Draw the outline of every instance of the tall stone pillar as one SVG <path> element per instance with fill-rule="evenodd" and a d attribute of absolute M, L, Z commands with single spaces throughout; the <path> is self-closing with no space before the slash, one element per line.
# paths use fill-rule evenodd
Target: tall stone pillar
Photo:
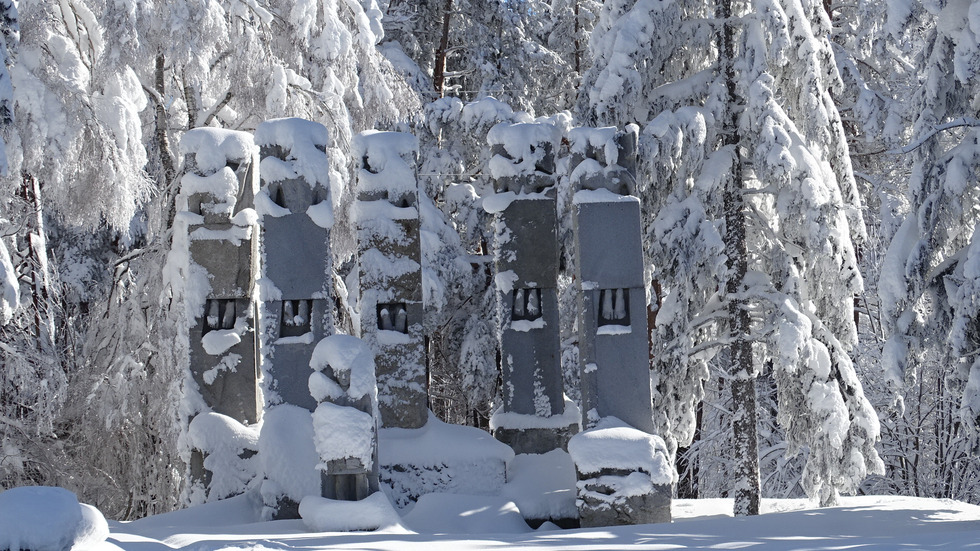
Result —
<path fill-rule="evenodd" d="M 578 410 L 564 398 L 561 370 L 557 288 L 559 254 L 557 227 L 555 175 L 555 153 L 561 138 L 560 129 L 547 123 L 503 124 L 493 127 L 488 136 L 493 155 L 490 164 L 497 194 L 484 200 L 484 209 L 494 214 L 494 254 L 503 384 L 502 405 L 491 420 L 494 436 L 514 449 L 515 453 L 543 453 L 566 446 L 568 439 L 578 428 Z"/>
<path fill-rule="evenodd" d="M 425 425 L 428 418 L 427 390 L 428 386 L 424 344 L 421 259 L 417 178 L 418 140 L 407 133 L 367 131 L 356 136 L 353 142 L 353 153 L 360 164 L 357 181 L 357 201 L 354 208 L 358 231 L 361 337 L 375 353 L 379 408 L 382 428 L 419 428 Z"/>
<path fill-rule="evenodd" d="M 261 286 L 262 330 L 261 341 L 267 406 L 283 403 L 295 405 L 314 411 L 317 403 L 309 393 L 310 359 L 316 344 L 333 332 L 332 307 L 333 272 L 330 245 L 330 230 L 333 222 L 329 183 L 329 166 L 326 154 L 328 139 L 327 129 L 319 123 L 293 118 L 265 121 L 255 131 L 255 142 L 260 147 L 261 167 L 261 189 L 256 198 L 256 209 L 261 216 L 262 234 L 262 273 Z"/>
<path fill-rule="evenodd" d="M 581 526 L 588 527 L 670 521 L 673 470 L 663 440 L 654 434 L 651 397 L 640 210 L 639 200 L 634 195 L 638 129 L 633 125 L 622 133 L 613 128 L 577 128 L 569 132 L 572 154 L 573 218 L 577 263 L 579 347 L 581 367 L 581 388 L 586 430 L 572 438 L 568 445 L 577 473 L 577 504 Z"/>
<path fill-rule="evenodd" d="M 576 281 L 579 288 L 579 347 L 581 367 L 581 386 L 586 425 L 591 427 L 602 417 L 613 416 L 644 432 L 654 433 L 650 384 L 648 338 L 639 199 L 634 195 L 637 136 L 636 131 L 617 132 L 615 128 L 577 128 L 568 133 L 572 149 L 571 184 L 576 191 L 573 197 L 573 220 L 577 261 Z"/>
<path fill-rule="evenodd" d="M 175 249 L 186 246 L 187 258 L 184 293 L 188 324 L 190 376 L 206 408 L 201 414 L 224 416 L 244 425 L 257 423 L 261 414 L 256 356 L 255 315 L 253 300 L 257 266 L 256 235 L 257 229 L 253 201 L 257 186 L 257 157 L 251 134 L 202 127 L 189 131 L 182 138 L 180 148 L 185 157 L 185 171 L 177 201 L 177 227 L 187 230 L 174 238 Z M 207 499 L 228 497 L 211 495 L 209 488 L 213 473 L 207 466 L 208 449 L 194 449 L 191 460 L 191 478 L 203 487 Z M 190 441 L 199 441 L 192 429 L 203 423 L 191 423 Z M 254 450 L 243 450 L 243 454 L 254 454 Z"/>

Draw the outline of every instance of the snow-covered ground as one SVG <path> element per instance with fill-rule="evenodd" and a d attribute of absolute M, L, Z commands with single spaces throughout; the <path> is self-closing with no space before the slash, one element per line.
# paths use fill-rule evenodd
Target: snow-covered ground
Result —
<path fill-rule="evenodd" d="M 757 549 L 776 550 L 870 549 L 964 549 L 980 547 L 980 507 L 950 500 L 871 496 L 844 498 L 840 507 L 820 509 L 803 500 L 764 500 L 762 516 L 747 518 L 730 518 L 731 500 L 676 500 L 673 507 L 674 524 L 569 530 L 543 529 L 532 531 L 521 522 L 516 506 L 501 497 L 434 496 L 422 500 L 414 510 L 404 514 L 400 523 L 376 532 L 354 533 L 310 533 L 301 520 L 254 522 L 262 505 L 245 496 L 128 523 L 110 522 L 111 535 L 101 550 L 166 551 L 173 548 L 197 551 L 224 550 L 359 549 L 380 550 L 455 550 L 488 549 L 581 550 Z"/>

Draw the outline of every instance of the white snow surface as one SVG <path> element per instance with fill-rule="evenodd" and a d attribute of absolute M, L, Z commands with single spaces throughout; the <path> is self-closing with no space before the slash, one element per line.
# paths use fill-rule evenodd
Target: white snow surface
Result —
<path fill-rule="evenodd" d="M 488 142 L 492 145 L 502 145 L 509 158 L 499 155 L 492 157 L 488 165 L 493 178 L 513 177 L 534 173 L 538 162 L 543 161 L 546 151 L 545 144 L 551 145 L 551 152 L 557 153 L 563 130 L 557 125 L 544 122 L 534 122 L 532 123 L 500 123 L 491 128 L 487 136 Z"/>
<path fill-rule="evenodd" d="M 430 522 L 442 536 L 420 533 L 397 526 L 374 532 L 310 532 L 301 520 L 258 522 L 259 506 L 254 498 L 247 495 L 127 523 L 110 522 L 109 548 L 137 551 L 190 551 L 249 550 L 369 549 L 379 551 L 462 551 L 509 548 L 543 551 L 711 549 L 764 549 L 768 551 L 855 549 L 893 550 L 897 549 L 944 550 L 972 548 L 980 538 L 980 506 L 950 500 L 888 496 L 843 497 L 839 507 L 817 508 L 810 500 L 762 500 L 762 516 L 732 519 L 732 499 L 674 500 L 672 510 L 673 523 L 569 530 L 516 531 L 518 527 L 496 522 L 464 534 L 454 534 L 454 526 L 460 515 L 447 516 L 443 506 L 423 520 L 421 511 L 412 518 Z M 463 503 L 467 511 L 493 507 L 500 499 L 471 497 Z"/>
<path fill-rule="evenodd" d="M 62 488 L 41 486 L 16 487 L 0 493 L 0 549 L 10 550 L 55 551 L 81 550 L 94 548 L 109 536 L 109 527 L 102 513 L 92 506 L 79 503 L 74 493 Z"/>
<path fill-rule="evenodd" d="M 573 436 L 568 444 L 568 450 L 579 472 L 586 474 L 597 474 L 606 469 L 641 471 L 649 475 L 654 484 L 670 484 L 673 479 L 672 467 L 668 458 L 666 445 L 660 437 L 636 429 L 615 417 L 609 416 L 599 420 L 595 427 Z"/>
<path fill-rule="evenodd" d="M 206 353 L 210 355 L 221 355 L 229 349 L 241 342 L 241 336 L 236 329 L 228 329 L 226 330 L 212 330 L 202 337 L 202 345 Z"/>
<path fill-rule="evenodd" d="M 329 135 L 325 126 L 315 122 L 298 118 L 285 118 L 265 121 L 256 128 L 254 138 L 255 143 L 260 146 L 280 145 L 287 153 L 287 158 L 278 164 L 274 162 L 267 163 L 267 159 L 263 159 L 261 166 L 263 181 L 279 181 L 297 176 L 301 177 L 311 186 L 319 184 L 329 189 L 329 178 L 330 168 L 325 150 L 329 141 Z M 266 173 L 268 167 L 270 172 Z"/>
<path fill-rule="evenodd" d="M 638 198 L 633 196 L 618 194 L 602 187 L 601 189 L 591 190 L 586 189 L 577 191 L 573 197 L 573 204 L 609 202 L 639 202 Z"/>

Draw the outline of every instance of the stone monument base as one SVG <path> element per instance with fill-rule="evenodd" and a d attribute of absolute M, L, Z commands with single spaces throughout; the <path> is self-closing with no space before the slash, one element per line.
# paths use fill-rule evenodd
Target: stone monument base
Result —
<path fill-rule="evenodd" d="M 580 526 L 584 528 L 623 525 L 629 525 L 671 522 L 671 500 L 672 488 L 670 484 L 651 484 L 649 476 L 639 471 L 625 475 L 603 475 L 578 481 L 577 487 L 577 503 Z"/>
<path fill-rule="evenodd" d="M 569 439 L 578 432 L 578 425 L 574 424 L 559 428 L 514 428 L 498 427 L 494 429 L 493 435 L 497 440 L 510 446 L 516 454 L 543 454 L 556 449 L 566 450 Z"/>
<path fill-rule="evenodd" d="M 593 527 L 671 522 L 673 467 L 669 461 L 666 446 L 661 438 L 639 430 L 615 417 L 602 417 L 595 427 L 578 434 L 568 442 L 569 454 L 574 462 L 577 480 L 576 489 L 577 496 L 576 503 L 581 527 Z"/>

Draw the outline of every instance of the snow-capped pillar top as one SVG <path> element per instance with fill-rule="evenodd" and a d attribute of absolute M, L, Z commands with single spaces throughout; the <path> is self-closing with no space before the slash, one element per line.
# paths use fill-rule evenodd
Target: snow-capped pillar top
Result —
<path fill-rule="evenodd" d="M 250 133 L 214 128 L 197 128 L 189 131 L 182 137 L 179 150 L 184 157 L 185 173 L 181 180 L 181 192 L 178 198 L 178 209 L 203 216 L 205 223 L 222 222 L 243 210 L 253 206 L 253 199 L 258 187 L 258 181 L 255 169 L 258 151 Z"/>
<path fill-rule="evenodd" d="M 582 127 L 572 129 L 568 134 L 572 156 L 571 163 L 572 171 L 570 177 L 573 188 L 577 190 L 592 190 L 605 189 L 620 195 L 636 195 L 636 170 L 639 128 L 635 125 L 628 125 L 622 132 L 615 127 L 594 128 Z"/>
<path fill-rule="evenodd" d="M 492 157 L 489 162 L 489 167 L 497 192 L 532 193 L 540 192 L 555 185 L 555 154 L 559 147 L 563 129 L 555 124 L 547 122 L 534 122 L 532 123 L 500 123 L 491 128 L 487 138 L 491 148 Z"/>
<path fill-rule="evenodd" d="M 415 207 L 417 200 L 417 168 L 419 152 L 418 139 L 409 133 L 373 131 L 360 132 L 354 139 L 352 144 L 353 154 L 361 163 L 357 180 L 358 200 L 363 201 L 387 200 L 397 207 Z"/>
<path fill-rule="evenodd" d="M 317 225 L 329 229 L 334 224 L 330 198 L 330 167 L 326 152 L 329 139 L 328 130 L 322 124 L 299 118 L 285 118 L 266 121 L 258 126 L 255 132 L 255 142 L 261 149 L 261 177 L 263 186 L 262 195 L 257 201 L 259 213 L 265 216 L 282 216 L 288 213 L 309 215 Z"/>

